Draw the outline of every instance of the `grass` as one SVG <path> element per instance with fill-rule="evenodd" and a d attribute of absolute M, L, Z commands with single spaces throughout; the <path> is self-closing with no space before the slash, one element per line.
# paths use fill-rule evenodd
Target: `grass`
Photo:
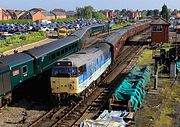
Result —
<path fill-rule="evenodd" d="M 160 110 L 159 108 L 160 114 L 158 114 L 159 117 L 160 118 L 155 121 L 155 126 L 159 127 L 163 126 L 164 127 L 171 127 L 174 123 L 173 116 L 175 113 L 174 105 L 175 103 L 179 103 L 180 101 L 179 97 L 180 95 L 180 87 L 176 85 L 177 86 L 170 87 L 170 86 L 169 82 L 164 79 L 164 85 L 163 83 L 164 87 L 164 88 L 161 94 L 163 95 L 163 105 Z"/>
<path fill-rule="evenodd" d="M 124 23 L 119 23 L 112 26 L 112 30 L 120 29 L 121 28 L 128 25 L 132 25 L 131 24 L 130 22 L 122 22 Z"/>
<path fill-rule="evenodd" d="M 61 22 L 70 21 L 74 21 L 78 18 L 70 17 L 68 18 L 56 19 L 50 20 L 53 22 Z"/>
<path fill-rule="evenodd" d="M 146 49 L 143 53 L 138 61 L 138 65 L 142 65 L 145 64 L 151 66 L 153 62 L 152 57 L 152 50 L 150 50 Z"/>
<path fill-rule="evenodd" d="M 175 114 L 175 105 L 180 102 L 180 90 L 179 81 L 176 81 L 174 85 L 171 88 L 171 86 L 174 81 L 170 79 L 164 78 L 159 78 L 158 81 L 158 87 L 160 92 L 156 91 L 158 94 L 152 95 L 148 95 L 145 100 L 146 103 L 143 104 L 143 109 L 142 109 L 137 117 L 139 118 L 139 125 L 148 126 L 150 125 L 156 127 L 171 127 L 175 124 L 175 120 L 177 121 L 174 116 Z M 152 55 L 153 51 L 148 49 L 146 49 L 143 53 L 138 61 L 138 65 L 146 64 L 152 67 L 153 60 L 152 59 Z M 170 47 L 169 44 L 165 44 L 164 47 Z M 159 69 L 164 68 L 164 65 L 163 65 L 159 67 Z M 153 83 L 151 86 L 152 87 Z"/>
<path fill-rule="evenodd" d="M 19 19 L 15 20 L 8 20 L 0 21 L 0 24 L 25 24 L 32 23 L 32 20 L 26 19 Z"/>
<path fill-rule="evenodd" d="M 2 53 L 8 50 L 24 45 L 39 41 L 44 39 L 47 38 L 46 35 L 46 33 L 42 31 L 38 32 L 34 32 L 30 34 L 17 35 L 10 38 L 8 38 L 4 40 L 0 40 L 0 52 Z"/>

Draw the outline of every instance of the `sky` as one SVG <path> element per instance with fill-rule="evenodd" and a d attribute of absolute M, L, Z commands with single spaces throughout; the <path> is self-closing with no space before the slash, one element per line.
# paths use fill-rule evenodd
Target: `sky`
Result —
<path fill-rule="evenodd" d="M 179 9 L 180 11 L 180 0 L 0 0 L 0 8 L 7 9 L 20 9 L 27 10 L 35 7 L 42 8 L 47 10 L 51 10 L 55 8 L 61 8 L 67 10 L 75 10 L 76 7 L 83 7 L 89 5 L 93 6 L 94 8 L 98 10 L 105 9 L 118 9 L 120 10 L 124 8 L 126 9 L 141 10 L 146 9 L 144 10 L 151 9 L 161 9 L 164 3 L 165 4 L 171 9 Z"/>

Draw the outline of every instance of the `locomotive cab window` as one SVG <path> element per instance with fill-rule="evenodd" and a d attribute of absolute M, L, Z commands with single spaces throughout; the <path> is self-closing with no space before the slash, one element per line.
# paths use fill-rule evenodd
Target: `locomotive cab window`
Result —
<path fill-rule="evenodd" d="M 78 68 L 78 73 L 80 74 L 84 74 L 82 73 L 86 72 L 86 66 L 84 65 Z"/>
<path fill-rule="evenodd" d="M 26 64 L 25 66 L 22 67 L 22 73 L 24 74 L 28 72 L 28 68 Z"/>

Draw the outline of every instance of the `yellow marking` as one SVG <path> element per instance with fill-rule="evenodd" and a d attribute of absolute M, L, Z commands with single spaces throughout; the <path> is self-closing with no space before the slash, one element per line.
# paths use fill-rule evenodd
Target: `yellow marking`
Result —
<path fill-rule="evenodd" d="M 78 78 L 74 77 L 67 78 L 57 77 L 51 77 L 51 87 L 52 93 L 65 93 L 74 94 L 78 93 Z"/>

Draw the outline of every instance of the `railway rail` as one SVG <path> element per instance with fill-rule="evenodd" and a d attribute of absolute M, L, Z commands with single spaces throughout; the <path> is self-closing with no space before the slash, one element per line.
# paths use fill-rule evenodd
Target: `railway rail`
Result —
<path fill-rule="evenodd" d="M 122 52 L 126 52 L 127 53 L 122 56 L 122 55 L 119 56 L 119 60 L 115 65 L 110 71 L 105 78 L 102 79 L 100 84 L 96 85 L 94 89 L 90 91 L 88 96 L 78 102 L 74 105 L 70 106 L 56 107 L 51 110 L 41 117 L 29 125 L 28 127 L 41 127 L 39 126 L 46 127 L 51 127 L 49 126 L 56 127 L 60 127 L 75 126 L 79 125 L 80 121 L 88 116 L 90 116 L 101 109 L 107 101 L 111 94 L 112 89 L 115 87 L 115 81 L 117 81 L 117 75 L 124 73 L 128 70 L 126 68 L 130 63 L 130 66 L 132 66 L 130 60 L 134 57 L 138 57 L 136 56 L 141 50 L 142 52 L 142 46 L 138 45 L 137 45 L 132 47 L 135 47 L 133 48 L 130 46 L 123 49 L 122 48 Z"/>

